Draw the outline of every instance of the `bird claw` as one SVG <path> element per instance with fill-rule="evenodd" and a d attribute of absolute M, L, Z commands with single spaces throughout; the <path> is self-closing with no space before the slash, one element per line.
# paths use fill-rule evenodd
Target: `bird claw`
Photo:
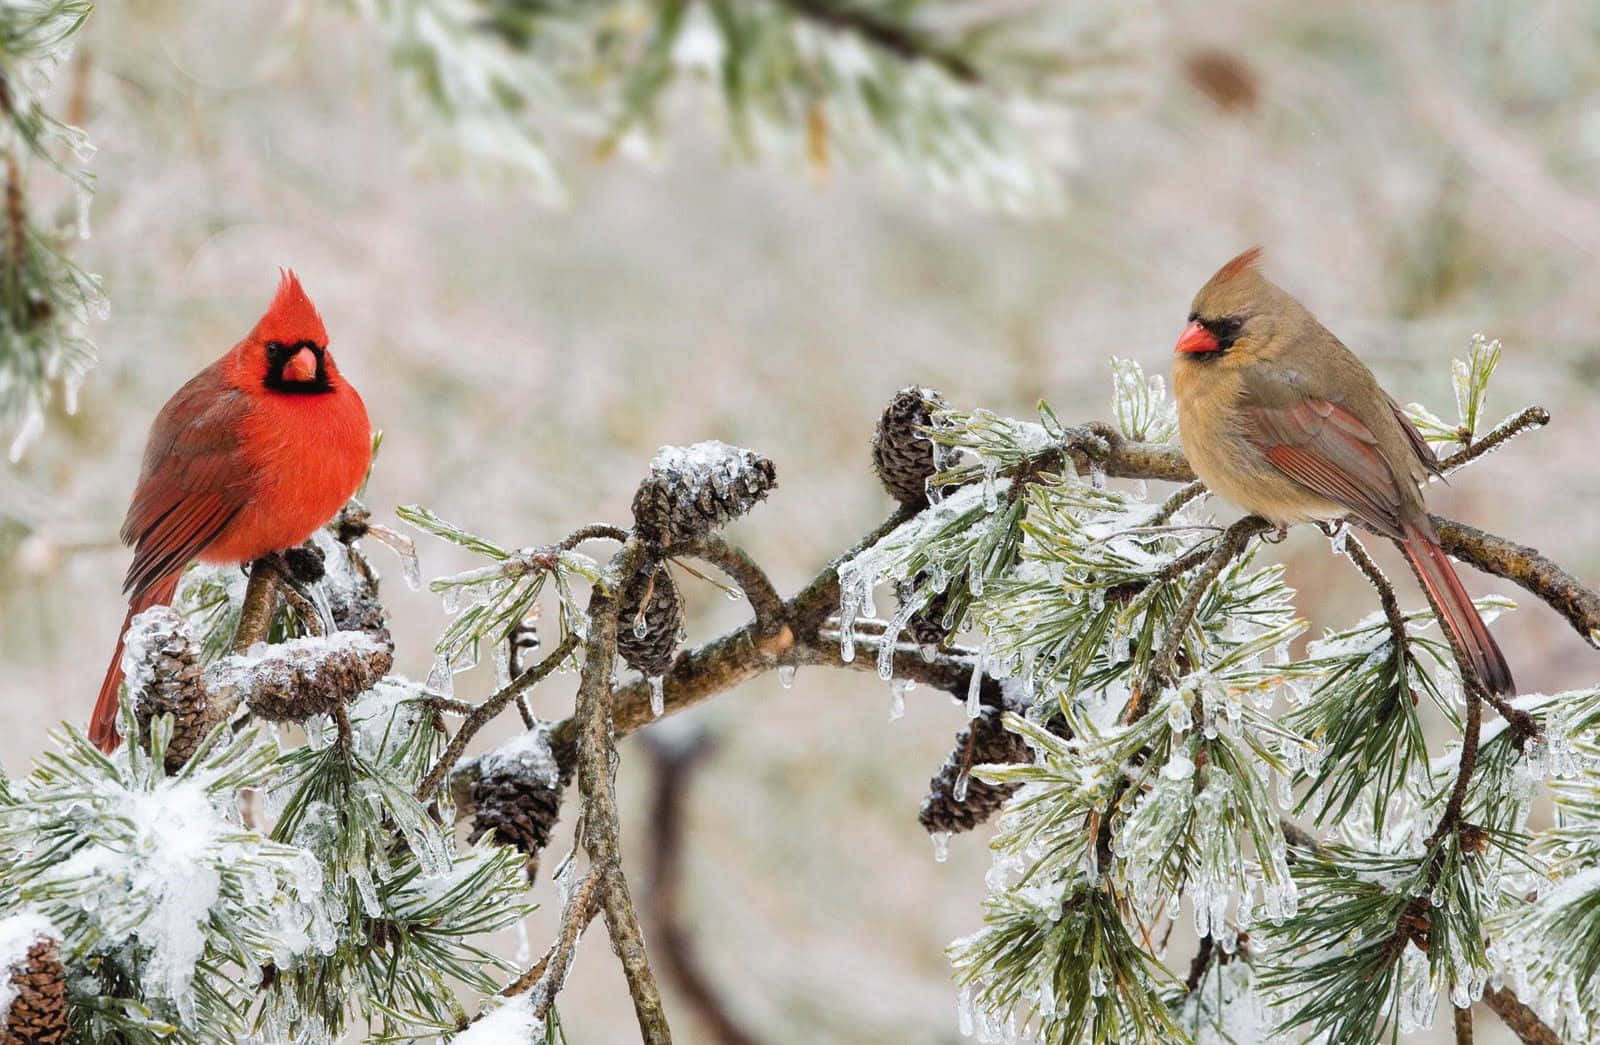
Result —
<path fill-rule="evenodd" d="M 1264 542 L 1272 544 L 1278 544 L 1287 539 L 1288 533 L 1288 526 L 1280 525 L 1275 529 L 1277 530 L 1262 534 L 1261 538 Z"/>

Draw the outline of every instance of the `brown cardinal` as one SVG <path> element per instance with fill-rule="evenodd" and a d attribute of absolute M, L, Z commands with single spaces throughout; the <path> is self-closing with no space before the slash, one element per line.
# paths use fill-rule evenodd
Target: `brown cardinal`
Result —
<path fill-rule="evenodd" d="M 152 426 L 136 488 L 120 538 L 136 549 L 123 586 L 130 597 L 128 620 L 150 606 L 170 603 L 183 570 L 192 560 L 235 565 L 300 544 L 342 507 L 362 482 L 370 460 L 371 432 L 363 401 L 334 365 L 322 319 L 291 270 L 284 272 L 272 303 L 250 333 L 221 358 L 191 379 L 165 404 Z M 108 753 L 121 742 L 115 728 L 124 642 L 120 634 L 92 716 L 89 738 Z"/>
<path fill-rule="evenodd" d="M 1194 297 L 1187 327 L 1177 343 L 1173 379 L 1183 445 L 1194 471 L 1212 491 L 1277 525 L 1350 517 L 1396 542 L 1414 569 L 1455 640 L 1467 652 L 1483 685 L 1497 695 L 1516 691 L 1506 660 L 1477 612 L 1440 545 L 1424 504 L 1420 486 L 1439 469 L 1437 457 L 1362 362 L 1290 295 L 1259 274 L 1259 247 L 1228 261 Z"/>

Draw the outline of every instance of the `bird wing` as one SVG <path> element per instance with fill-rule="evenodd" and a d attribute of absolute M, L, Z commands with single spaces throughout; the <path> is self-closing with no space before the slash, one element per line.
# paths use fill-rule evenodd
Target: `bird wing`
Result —
<path fill-rule="evenodd" d="M 1370 429 L 1350 411 L 1330 401 L 1310 398 L 1279 406 L 1246 406 L 1243 411 L 1248 422 L 1246 438 L 1283 474 L 1315 493 L 1342 506 L 1375 529 L 1398 539 L 1402 533 L 1402 494 L 1395 475 Z"/>
<path fill-rule="evenodd" d="M 249 500 L 252 479 L 240 455 L 241 422 L 251 407 L 243 393 L 221 382 L 219 375 L 209 368 L 183 387 L 163 409 L 152 428 L 137 489 L 121 531 L 123 542 L 135 545 L 135 554 L 125 579 L 124 590 L 135 596 L 198 557 L 226 528 Z"/>

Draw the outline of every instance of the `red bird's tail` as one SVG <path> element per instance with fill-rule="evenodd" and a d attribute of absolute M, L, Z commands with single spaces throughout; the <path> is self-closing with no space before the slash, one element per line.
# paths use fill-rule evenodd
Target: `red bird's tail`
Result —
<path fill-rule="evenodd" d="M 1441 617 L 1442 624 L 1461 647 L 1466 650 L 1481 681 L 1490 692 L 1496 695 L 1515 694 L 1515 684 L 1504 656 L 1470 599 L 1447 556 L 1432 535 L 1416 525 L 1407 523 L 1401 548 Z"/>
<path fill-rule="evenodd" d="M 157 581 L 132 599 L 127 616 L 119 632 L 114 652 L 100 690 L 90 723 L 89 736 L 91 742 L 108 754 L 117 748 L 122 740 L 115 728 L 121 684 L 123 680 L 122 661 L 126 631 L 134 616 L 151 606 L 170 604 L 181 576 L 181 571 Z"/>

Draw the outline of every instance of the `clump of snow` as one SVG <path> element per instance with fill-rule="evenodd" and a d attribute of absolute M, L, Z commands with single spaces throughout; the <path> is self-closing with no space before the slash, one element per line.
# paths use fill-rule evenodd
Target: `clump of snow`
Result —
<path fill-rule="evenodd" d="M 128 790 L 116 784 L 101 785 L 105 830 L 94 831 L 89 842 L 51 871 L 53 877 L 80 886 L 73 902 L 106 940 L 136 940 L 148 957 L 143 964 L 143 988 L 149 995 L 173 1001 L 186 1016 L 192 1015 L 195 966 L 209 943 L 213 911 L 227 905 L 236 917 L 242 910 L 225 899 L 224 891 L 238 890 L 249 902 L 242 909 L 283 955 L 302 952 L 312 943 L 305 929 L 321 899 L 321 870 L 309 854 L 263 842 L 219 809 L 202 778 L 163 779 L 150 791 Z"/>
<path fill-rule="evenodd" d="M 25 911 L 0 920 L 0 1022 L 3 1022 L 10 1005 L 18 993 L 12 981 L 12 969 L 25 961 L 29 951 L 40 938 L 59 938 L 59 934 L 47 918 L 37 912 Z"/>
<path fill-rule="evenodd" d="M 544 1022 L 535 1015 L 531 993 L 523 993 L 513 997 L 471 1025 L 467 1030 L 451 1039 L 451 1045 L 522 1045 L 543 1038 Z"/>
<path fill-rule="evenodd" d="M 559 768 L 550 747 L 548 729 L 537 727 L 517 734 L 483 756 L 479 763 L 484 774 L 504 772 L 530 776 L 553 788 L 559 786 Z"/>
<path fill-rule="evenodd" d="M 286 685 L 291 682 L 296 670 L 342 652 L 365 657 L 381 651 L 384 647 L 366 631 L 334 631 L 327 635 L 295 638 L 279 643 L 257 642 L 242 654 L 234 654 L 221 660 L 206 674 L 213 689 L 221 690 L 231 687 L 241 687 L 264 678 L 264 673 L 282 674 L 277 683 Z"/>

